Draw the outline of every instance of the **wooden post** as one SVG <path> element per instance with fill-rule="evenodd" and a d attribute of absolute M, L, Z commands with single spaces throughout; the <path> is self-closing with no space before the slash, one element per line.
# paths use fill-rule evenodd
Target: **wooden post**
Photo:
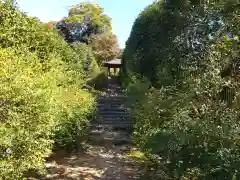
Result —
<path fill-rule="evenodd" d="M 110 66 L 109 68 L 108 66 L 108 76 L 111 76 Z"/>
<path fill-rule="evenodd" d="M 109 68 L 107 67 L 106 66 L 107 76 L 109 76 Z"/>

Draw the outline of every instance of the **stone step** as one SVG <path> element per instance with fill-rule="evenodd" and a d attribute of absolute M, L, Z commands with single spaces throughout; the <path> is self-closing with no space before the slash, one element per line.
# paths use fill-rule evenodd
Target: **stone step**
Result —
<path fill-rule="evenodd" d="M 126 102 L 126 99 L 115 99 L 109 98 L 105 98 L 103 99 L 98 99 L 97 102 L 100 103 L 105 102 L 103 103 L 107 102 L 106 103 L 112 102 L 110 103 L 122 103 Z"/>
<path fill-rule="evenodd" d="M 132 139 L 128 137 L 123 137 L 125 136 L 121 137 L 113 138 L 109 137 L 95 136 L 89 136 L 88 139 L 89 141 L 94 143 L 95 144 L 103 145 L 108 144 L 119 146 L 127 144 L 130 144 L 128 145 L 132 144 Z"/>
<path fill-rule="evenodd" d="M 97 108 L 115 108 L 119 109 L 120 108 L 124 109 L 125 108 L 126 109 L 125 105 L 123 104 L 125 103 L 116 103 L 112 102 L 114 103 L 110 102 L 100 102 L 102 103 L 97 103 Z"/>
<path fill-rule="evenodd" d="M 114 113 L 108 112 L 106 113 L 99 113 L 98 112 L 97 117 L 105 118 L 120 119 L 126 118 L 129 116 L 127 114 L 123 113 Z"/>
<path fill-rule="evenodd" d="M 120 126 L 118 127 L 122 126 L 124 127 L 127 126 L 131 127 L 134 125 L 130 122 L 117 122 L 109 121 L 105 121 L 95 120 L 97 121 L 93 121 L 92 123 L 102 125 L 107 125 Z"/>
<path fill-rule="evenodd" d="M 115 90 L 115 91 L 118 90 L 122 90 L 122 89 L 119 85 L 115 85 L 109 84 L 108 88 L 105 89 L 110 91 Z"/>
<path fill-rule="evenodd" d="M 114 138 L 125 137 L 129 137 L 129 139 L 131 135 L 129 135 L 131 134 L 125 131 L 113 131 L 101 129 L 100 130 L 96 128 L 92 128 L 94 129 L 91 129 L 90 136 L 100 136 L 110 138 Z"/>
<path fill-rule="evenodd" d="M 90 126 L 91 129 L 105 130 L 108 131 L 121 131 L 132 132 L 133 128 L 133 126 L 129 124 L 104 124 L 96 123 L 92 123 Z"/>
<path fill-rule="evenodd" d="M 97 105 L 97 107 L 107 107 L 105 106 L 109 107 L 107 106 L 112 107 L 122 107 L 123 108 L 124 107 L 124 103 L 120 102 L 98 102 Z"/>
<path fill-rule="evenodd" d="M 109 120 L 118 121 L 119 120 L 120 121 L 129 119 L 129 121 L 131 121 L 129 117 L 128 119 L 128 116 L 125 114 L 118 115 L 114 114 L 97 114 L 95 117 L 95 119 L 105 120 L 105 119 Z"/>
<path fill-rule="evenodd" d="M 111 117 L 111 115 L 115 117 L 128 117 L 129 115 L 130 114 L 126 111 L 127 112 L 115 111 L 107 111 L 103 110 L 95 112 L 98 113 L 95 115 L 102 116 L 106 115 L 106 116 L 110 115 Z"/>
<path fill-rule="evenodd" d="M 118 101 L 104 100 L 100 100 L 102 101 L 98 101 L 97 104 L 106 104 L 119 105 L 123 105 L 126 103 L 122 101 Z"/>
<path fill-rule="evenodd" d="M 115 127 L 119 127 L 121 129 L 128 128 L 128 127 L 132 128 L 133 126 L 134 125 L 129 123 L 131 122 L 117 122 L 103 121 L 93 121 L 93 124 L 106 126 L 107 125 Z"/>
<path fill-rule="evenodd" d="M 106 113 L 102 112 L 100 114 L 100 112 L 95 116 L 98 117 L 99 117 L 103 119 L 105 118 L 110 119 L 108 118 L 115 119 L 121 119 L 119 120 L 123 119 L 126 119 L 128 117 L 127 114 L 122 113 L 118 113 L 104 112 Z"/>
<path fill-rule="evenodd" d="M 113 113 L 118 112 L 124 113 L 129 111 L 128 110 L 128 109 L 123 107 L 115 108 L 104 107 L 100 107 L 96 110 L 99 110 L 97 111 L 101 113 L 104 112 L 115 112 Z"/>
<path fill-rule="evenodd" d="M 111 90 L 112 91 L 107 91 L 104 93 L 98 95 L 98 97 L 126 97 L 127 96 L 125 92 L 117 91 L 115 91 L 115 92 Z"/>
<path fill-rule="evenodd" d="M 123 116 L 122 117 L 120 116 L 117 117 L 113 115 L 114 116 L 110 115 L 105 115 L 99 116 L 100 115 L 96 116 L 93 120 L 98 121 L 108 121 L 108 122 L 110 121 L 114 123 L 119 122 L 132 122 L 130 119 Z"/>
<path fill-rule="evenodd" d="M 118 118 L 116 119 L 120 118 L 118 119 L 127 118 L 129 117 L 129 114 L 127 113 L 118 112 L 104 111 L 100 111 L 102 112 L 97 112 L 96 116 L 99 117 L 107 118 L 111 118 L 115 119 Z"/>
<path fill-rule="evenodd" d="M 99 112 L 98 112 L 97 116 L 102 117 L 108 117 L 106 118 L 111 117 L 115 118 L 118 117 L 123 118 L 127 118 L 127 113 L 112 111 L 113 112 L 109 111 L 101 111 Z"/>
<path fill-rule="evenodd" d="M 116 94 L 110 95 L 112 94 L 108 94 L 104 95 L 100 95 L 99 94 L 98 99 L 126 99 L 129 98 L 125 95 Z"/>
<path fill-rule="evenodd" d="M 100 95 L 102 96 L 98 96 L 97 99 L 97 100 L 101 100 L 110 99 L 114 101 L 115 100 L 126 100 L 129 98 L 127 96 L 119 95 Z"/>
<path fill-rule="evenodd" d="M 121 133 L 125 133 L 132 134 L 130 133 L 129 132 L 124 130 L 125 129 L 114 129 L 113 126 L 109 125 L 98 125 L 94 126 L 91 126 L 90 132 L 96 133 L 107 132 Z"/>
<path fill-rule="evenodd" d="M 99 99 L 104 98 L 113 98 L 114 99 L 115 98 L 120 99 L 118 98 L 124 99 L 128 98 L 128 96 L 124 94 L 119 94 L 113 93 L 115 94 L 102 94 L 97 96 L 98 99 L 101 98 Z"/>
<path fill-rule="evenodd" d="M 97 109 L 100 108 L 124 108 L 124 105 L 121 103 L 98 103 L 97 105 Z"/>

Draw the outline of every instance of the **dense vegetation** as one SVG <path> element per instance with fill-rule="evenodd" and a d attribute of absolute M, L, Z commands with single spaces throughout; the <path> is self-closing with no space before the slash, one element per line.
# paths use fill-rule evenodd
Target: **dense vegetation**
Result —
<path fill-rule="evenodd" d="M 144 10 L 135 21 L 123 55 L 123 65 L 122 77 L 124 84 L 128 89 L 131 114 L 135 122 L 135 141 L 140 149 L 156 164 L 155 168 L 158 172 L 153 175 L 158 179 L 240 179 L 240 95 L 239 86 L 240 70 L 240 33 L 239 29 L 240 17 L 240 4 L 238 0 L 205 1 L 199 0 L 168 0 L 155 2 Z M 84 134 L 89 121 L 95 110 L 95 98 L 85 87 L 89 85 L 96 88 L 105 86 L 106 80 L 105 72 L 100 69 L 102 61 L 119 56 L 119 49 L 116 37 L 111 31 L 111 20 L 98 5 L 89 3 L 80 3 L 70 9 L 68 16 L 59 22 L 52 22 L 54 26 L 42 22 L 19 11 L 11 1 L 0 1 L 0 80 L 0 177 L 7 180 L 20 179 L 25 172 L 33 169 L 39 171 L 43 170 L 45 158 L 50 155 L 54 146 L 67 147 L 73 148 Z"/>
<path fill-rule="evenodd" d="M 238 0 L 205 1 L 191 0 L 177 1 L 173 0 L 155 2 L 144 10 L 135 21 L 123 55 L 123 67 L 122 78 L 131 98 L 132 115 L 135 121 L 135 140 L 139 147 L 157 164 L 156 169 L 160 174 L 160 179 L 240 179 L 240 173 L 240 110 L 239 72 L 240 52 L 240 31 L 239 27 L 240 19 L 240 4 Z"/>
<path fill-rule="evenodd" d="M 32 169 L 42 171 L 45 158 L 50 155 L 54 145 L 61 146 L 67 146 L 76 144 L 77 139 L 81 138 L 84 133 L 89 122 L 89 117 L 94 113 L 95 107 L 95 100 L 92 94 L 84 89 L 85 83 L 91 73 L 89 73 L 99 70 L 90 48 L 86 44 L 76 43 L 70 45 L 60 36 L 56 30 L 34 18 L 26 15 L 19 11 L 11 1 L 0 1 L 0 63 L 1 67 L 0 74 L 0 148 L 0 177 L 7 180 L 20 179 L 22 174 Z"/>
<path fill-rule="evenodd" d="M 90 38 L 90 45 L 91 45 L 94 56 L 97 60 L 100 65 L 105 61 L 112 60 L 119 57 L 121 54 L 121 52 L 118 43 L 117 37 L 112 32 L 108 31 L 100 34 L 92 35 Z"/>
<path fill-rule="evenodd" d="M 82 42 L 88 44 L 92 49 L 94 56 L 100 66 L 102 63 L 102 61 L 108 61 L 113 59 L 119 56 L 120 50 L 117 38 L 113 33 L 111 23 L 111 18 L 104 13 L 104 9 L 97 4 L 85 2 L 82 2 L 71 7 L 69 11 L 68 16 L 64 18 L 60 21 L 56 23 L 54 23 L 59 30 L 61 34 L 67 42 L 71 43 L 78 42 Z"/>
<path fill-rule="evenodd" d="M 107 31 L 111 31 L 112 27 L 111 26 L 111 18 L 105 14 L 104 13 L 104 9 L 102 8 L 97 4 L 85 2 L 82 2 L 71 7 L 69 11 L 68 16 L 64 18 L 59 22 L 57 24 L 58 29 L 60 29 L 62 34 L 68 42 L 75 42 L 77 41 L 84 42 L 88 43 L 88 39 L 91 35 L 95 34 L 99 34 Z"/>

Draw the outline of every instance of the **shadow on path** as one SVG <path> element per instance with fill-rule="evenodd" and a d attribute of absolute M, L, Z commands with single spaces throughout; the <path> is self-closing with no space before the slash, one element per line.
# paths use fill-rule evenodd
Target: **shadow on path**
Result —
<path fill-rule="evenodd" d="M 141 165 L 140 160 L 131 158 L 127 154 L 132 150 L 131 143 L 131 135 L 132 123 L 130 119 L 126 117 L 126 113 L 127 109 L 123 107 L 126 97 L 118 85 L 111 85 L 104 93 L 98 97 L 98 114 L 95 119 L 93 119 L 91 126 L 91 131 L 88 138 L 87 143 L 83 144 L 84 149 L 86 149 L 86 153 L 71 154 L 58 150 L 56 154 L 50 158 L 46 164 L 46 167 L 48 171 L 48 176 L 39 179 L 58 180 L 136 180 L 140 179 L 140 171 Z"/>
<path fill-rule="evenodd" d="M 140 163 L 137 159 L 133 159 L 126 156 L 130 149 L 129 147 L 123 146 L 108 147 L 98 146 L 89 146 L 87 152 L 78 154 L 74 154 L 68 155 L 63 152 L 62 153 L 58 152 L 58 154 L 52 157 L 46 165 L 49 174 L 45 177 L 39 179 L 58 180 L 129 180 L 140 179 L 139 174 Z"/>

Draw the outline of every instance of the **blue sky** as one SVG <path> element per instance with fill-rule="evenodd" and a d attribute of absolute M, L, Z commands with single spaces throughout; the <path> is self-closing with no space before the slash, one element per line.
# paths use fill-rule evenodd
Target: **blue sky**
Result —
<path fill-rule="evenodd" d="M 152 0 L 91 0 L 97 3 L 104 8 L 106 14 L 110 16 L 112 19 L 113 32 L 117 35 L 119 41 L 120 47 L 124 47 L 127 39 L 130 33 L 133 23 L 135 19 L 142 10 L 148 5 L 154 1 Z M 69 7 L 83 1 L 79 0 L 18 0 L 19 5 L 21 10 L 28 13 L 30 16 L 34 16 L 38 17 L 42 21 L 47 22 L 51 20 L 59 20 L 63 17 L 68 15 L 67 14 Z"/>

